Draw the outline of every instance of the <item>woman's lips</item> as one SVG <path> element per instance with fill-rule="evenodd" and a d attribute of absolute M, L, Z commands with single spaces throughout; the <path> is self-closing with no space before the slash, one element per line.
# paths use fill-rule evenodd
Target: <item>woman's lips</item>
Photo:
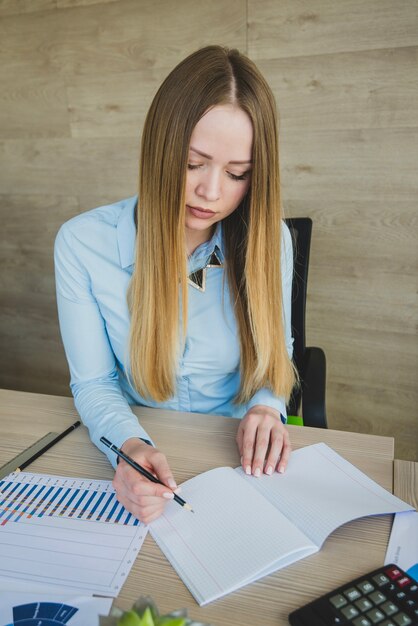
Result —
<path fill-rule="evenodd" d="M 192 215 L 200 219 L 209 219 L 215 215 L 215 212 L 210 210 L 204 209 L 200 207 L 194 207 L 190 205 L 186 205 Z"/>

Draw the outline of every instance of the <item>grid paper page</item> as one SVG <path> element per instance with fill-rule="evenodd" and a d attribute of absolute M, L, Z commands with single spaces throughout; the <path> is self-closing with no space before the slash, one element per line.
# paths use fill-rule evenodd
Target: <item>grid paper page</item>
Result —
<path fill-rule="evenodd" d="M 250 483 L 267 499 L 306 534 L 319 549 L 329 534 L 342 525 L 350 521 L 364 516 L 412 510 L 412 507 L 391 494 L 347 461 L 323 442 L 302 448 L 292 453 L 287 469 L 284 475 L 276 473 L 271 476 L 264 475 L 257 479 L 251 476 L 246 476 L 241 467 L 235 470 L 245 481 Z"/>
<path fill-rule="evenodd" d="M 194 478 L 182 484 L 182 496 L 193 508 L 196 513 L 190 513 L 174 502 L 168 504 L 163 515 L 149 525 L 150 532 L 162 550 L 200 605 L 207 603 L 289 563 L 317 551 L 316 547 L 292 524 L 260 494 L 248 484 L 231 468 L 217 468 Z"/>

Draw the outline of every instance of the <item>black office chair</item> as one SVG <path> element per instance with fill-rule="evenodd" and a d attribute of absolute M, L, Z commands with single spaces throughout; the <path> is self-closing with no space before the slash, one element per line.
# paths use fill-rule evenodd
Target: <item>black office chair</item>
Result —
<path fill-rule="evenodd" d="M 326 383 L 326 359 L 323 350 L 318 347 L 306 347 L 305 330 L 305 318 L 309 260 L 312 226 L 312 220 L 308 218 L 289 218 L 285 221 L 292 235 L 294 251 L 294 273 L 292 289 L 292 331 L 294 339 L 293 350 L 293 360 L 300 377 L 300 384 L 294 387 L 287 409 L 289 417 L 289 423 L 298 423 L 297 419 L 293 421 L 290 416 L 298 416 L 301 408 L 303 425 L 323 428 L 327 428 L 325 401 Z"/>

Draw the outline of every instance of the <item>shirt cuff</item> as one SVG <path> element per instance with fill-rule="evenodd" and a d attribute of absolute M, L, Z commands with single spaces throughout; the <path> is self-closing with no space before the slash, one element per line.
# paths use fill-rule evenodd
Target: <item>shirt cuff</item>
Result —
<path fill-rule="evenodd" d="M 279 397 L 275 395 L 267 388 L 263 388 L 256 392 L 246 406 L 247 412 L 255 405 L 262 405 L 267 406 L 276 410 L 280 413 L 281 417 L 281 421 L 285 424 L 287 421 L 287 416 L 286 403 L 284 397 Z"/>
<path fill-rule="evenodd" d="M 148 434 L 139 424 L 135 425 L 128 424 L 122 428 L 120 425 L 105 434 L 106 438 L 117 447 L 120 449 L 127 440 L 131 438 L 137 438 L 149 441 L 152 446 L 156 446 Z M 100 441 L 100 437 L 96 442 L 94 437 L 93 441 L 97 446 L 107 457 L 114 469 L 116 469 L 118 458 L 118 456 Z"/>

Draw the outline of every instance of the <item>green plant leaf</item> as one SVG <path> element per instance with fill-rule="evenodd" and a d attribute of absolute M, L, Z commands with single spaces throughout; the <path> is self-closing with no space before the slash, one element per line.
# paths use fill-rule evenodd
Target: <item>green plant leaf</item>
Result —
<path fill-rule="evenodd" d="M 155 626 L 155 624 L 151 611 L 149 607 L 147 607 L 144 612 L 141 619 L 140 624 L 142 626 Z"/>
<path fill-rule="evenodd" d="M 135 611 L 131 610 L 124 613 L 118 622 L 118 626 L 143 626 L 143 624 L 143 623 L 139 615 Z M 153 621 L 150 626 L 154 626 Z M 145 624 L 144 626 L 149 626 Z"/>
<path fill-rule="evenodd" d="M 135 610 L 141 617 L 145 612 L 148 607 L 150 611 L 155 624 L 159 624 L 158 623 L 159 614 L 157 606 L 150 596 L 141 596 L 134 604 L 131 610 Z"/>

